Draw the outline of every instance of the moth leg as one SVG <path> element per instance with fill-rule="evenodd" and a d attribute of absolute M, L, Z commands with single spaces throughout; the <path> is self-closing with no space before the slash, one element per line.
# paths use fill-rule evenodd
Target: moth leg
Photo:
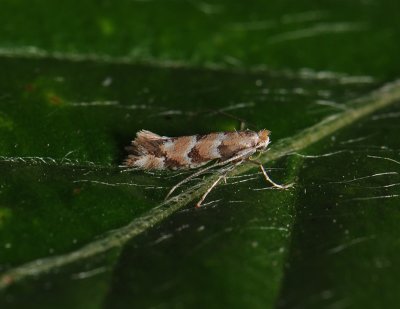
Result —
<path fill-rule="evenodd" d="M 238 159 L 238 161 L 234 161 L 232 165 L 225 169 L 222 173 L 222 175 L 217 178 L 217 179 L 209 188 L 203 195 L 202 197 L 196 205 L 196 208 L 199 208 L 204 200 L 207 196 L 218 183 L 223 179 L 225 184 L 227 183 L 227 179 L 226 178 L 227 174 L 231 171 L 237 166 L 243 163 L 245 161 L 242 159 Z"/>
<path fill-rule="evenodd" d="M 172 187 L 168 193 L 165 198 L 165 200 L 167 200 L 175 190 L 185 183 L 194 178 L 202 174 L 208 170 L 214 167 L 219 165 L 219 163 L 217 163 L 212 165 L 211 165 L 200 170 L 192 174 L 176 184 L 176 185 Z"/>
<path fill-rule="evenodd" d="M 208 170 L 212 169 L 212 168 L 224 165 L 226 165 L 229 163 L 234 162 L 239 160 L 240 161 L 239 165 L 243 162 L 243 158 L 246 157 L 252 153 L 254 152 L 252 151 L 248 151 L 248 149 L 246 153 L 246 151 L 235 156 L 227 160 L 219 162 L 204 168 L 182 180 L 173 187 L 171 189 L 166 196 L 164 200 L 167 200 L 175 190 L 185 183 L 189 181 L 189 180 L 202 174 Z M 235 163 L 235 164 L 231 166 L 237 166 L 237 163 Z"/>
<path fill-rule="evenodd" d="M 217 178 L 217 179 L 207 190 L 203 195 L 199 201 L 197 202 L 196 207 L 197 208 L 199 208 L 207 196 L 212 190 L 221 180 L 226 178 L 225 175 L 222 175 Z"/>
<path fill-rule="evenodd" d="M 263 166 L 260 162 L 252 160 L 248 158 L 247 161 L 252 163 L 258 165 L 262 172 L 267 182 L 268 182 L 274 186 L 280 189 L 286 189 L 293 186 L 293 183 L 286 185 L 281 185 L 274 182 L 268 175 Z"/>

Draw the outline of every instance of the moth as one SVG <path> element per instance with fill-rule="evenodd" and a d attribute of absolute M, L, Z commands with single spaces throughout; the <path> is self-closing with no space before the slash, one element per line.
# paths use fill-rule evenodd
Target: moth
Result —
<path fill-rule="evenodd" d="M 145 130 L 139 131 L 129 147 L 126 148 L 129 154 L 123 164 L 124 166 L 134 168 L 146 170 L 171 170 L 194 169 L 199 168 L 213 161 L 216 163 L 200 169 L 174 186 L 167 195 L 166 199 L 180 186 L 189 180 L 202 174 L 214 167 L 221 166 L 227 166 L 220 175 L 202 196 L 196 207 L 199 207 L 206 197 L 223 178 L 226 182 L 226 174 L 236 166 L 245 162 L 251 162 L 258 165 L 264 176 L 267 182 L 271 183 L 275 187 L 284 189 L 290 186 L 284 186 L 277 184 L 270 179 L 262 164 L 251 159 L 252 155 L 267 148 L 270 142 L 270 131 L 265 129 L 257 132 L 250 130 L 246 130 L 223 132 L 216 132 L 203 135 L 197 135 L 174 137 L 161 136 L 152 132 Z"/>

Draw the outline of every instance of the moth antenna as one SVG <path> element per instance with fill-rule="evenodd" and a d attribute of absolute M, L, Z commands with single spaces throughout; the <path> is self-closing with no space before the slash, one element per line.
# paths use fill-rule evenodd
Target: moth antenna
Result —
<path fill-rule="evenodd" d="M 217 113 L 232 119 L 236 120 L 240 122 L 240 130 L 244 130 L 247 126 L 248 125 L 252 128 L 256 130 L 257 130 L 256 126 L 254 124 L 250 123 L 246 120 L 240 117 L 238 117 L 232 114 L 222 110 L 216 110 L 215 113 Z"/>

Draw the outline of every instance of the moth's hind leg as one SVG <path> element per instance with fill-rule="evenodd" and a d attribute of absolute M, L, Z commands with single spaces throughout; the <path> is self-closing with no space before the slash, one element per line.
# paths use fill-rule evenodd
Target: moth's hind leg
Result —
<path fill-rule="evenodd" d="M 293 183 L 292 183 L 285 185 L 281 185 L 274 182 L 268 175 L 263 166 L 261 162 L 255 161 L 249 158 L 248 158 L 245 160 L 254 164 L 258 165 L 263 174 L 266 181 L 273 185 L 275 187 L 281 189 L 286 189 L 291 187 L 295 184 Z"/>
<path fill-rule="evenodd" d="M 254 152 L 252 152 L 247 150 L 247 152 L 245 151 L 227 160 L 223 161 L 216 162 L 216 163 L 206 167 L 191 175 L 184 179 L 178 183 L 173 187 L 171 189 L 168 193 L 165 198 L 166 201 L 176 189 L 191 179 L 200 175 L 213 168 L 220 166 L 227 165 L 228 163 L 235 162 L 232 166 L 233 167 L 243 162 L 243 158 L 248 156 L 249 155 Z M 237 164 L 237 161 L 241 161 L 239 162 Z"/>
<path fill-rule="evenodd" d="M 196 207 L 196 208 L 200 208 L 200 207 L 202 203 L 208 195 L 213 189 L 222 179 L 226 179 L 226 175 L 222 175 L 217 178 L 217 179 L 207 190 L 203 195 L 199 201 L 197 202 Z M 226 183 L 226 180 L 225 181 Z"/>
<path fill-rule="evenodd" d="M 165 200 L 167 200 L 175 190 L 181 186 L 186 183 L 190 180 L 198 176 L 199 176 L 212 168 L 219 165 L 218 164 L 218 163 L 211 165 L 200 170 L 192 174 L 176 184 L 176 185 L 172 187 L 168 193 L 165 198 Z"/>
<path fill-rule="evenodd" d="M 243 163 L 244 161 L 243 159 L 240 159 L 236 160 L 231 162 L 233 162 L 232 165 L 225 169 L 222 173 L 217 179 L 217 180 L 212 183 L 212 184 L 203 195 L 196 205 L 196 208 L 199 208 L 204 200 L 217 184 L 223 179 L 225 184 L 227 183 L 226 178 L 227 174 L 231 171 L 237 166 Z"/>

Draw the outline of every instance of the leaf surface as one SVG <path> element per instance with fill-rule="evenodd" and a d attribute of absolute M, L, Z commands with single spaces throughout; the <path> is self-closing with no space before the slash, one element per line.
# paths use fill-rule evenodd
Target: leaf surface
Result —
<path fill-rule="evenodd" d="M 398 303 L 397 280 L 400 270 L 396 263 L 400 256 L 397 228 L 400 191 L 398 126 L 400 89 L 398 81 L 386 82 L 398 76 L 398 32 L 395 3 L 383 0 L 379 9 L 372 3 L 328 1 L 317 6 L 306 1 L 295 2 L 278 1 L 267 10 L 261 1 L 250 1 L 245 5 L 221 1 L 210 3 L 194 1 L 121 1 L 117 3 L 80 1 L 61 4 L 33 1 L 29 10 L 22 10 L 23 2 L 6 0 L 2 3 L 0 37 L 0 83 L 0 307 L 61 308 L 171 308 L 203 307 L 258 308 L 348 308 L 392 307 Z M 147 129 L 168 137 L 239 129 L 241 119 L 251 130 L 268 129 L 272 131 L 272 146 L 259 157 L 272 179 L 279 183 L 296 183 L 293 189 L 279 191 L 268 186 L 256 166 L 245 164 L 238 167 L 207 197 L 202 208 L 195 210 L 194 205 L 218 175 L 218 170 L 189 182 L 165 202 L 164 198 L 171 187 L 191 173 L 127 171 L 119 166 L 126 154 L 124 150 L 140 129 Z"/>

